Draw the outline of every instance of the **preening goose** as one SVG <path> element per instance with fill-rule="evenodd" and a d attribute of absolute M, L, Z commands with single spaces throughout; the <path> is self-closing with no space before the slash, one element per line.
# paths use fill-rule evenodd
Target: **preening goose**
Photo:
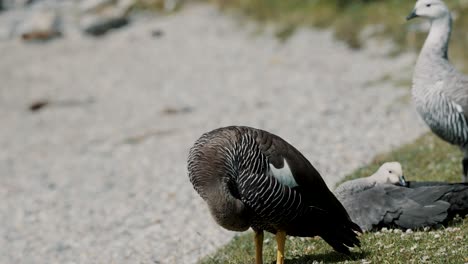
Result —
<path fill-rule="evenodd" d="M 348 247 L 359 246 L 360 243 L 355 232 L 361 232 L 359 226 L 352 222 L 345 209 L 328 188 L 320 175 L 307 159 L 295 148 L 281 138 L 263 130 L 248 127 L 232 126 L 217 129 L 202 135 L 195 143 L 189 152 L 188 163 L 189 178 L 195 189 L 206 202 L 213 217 L 217 223 L 228 230 L 244 231 L 251 227 L 255 231 L 256 264 L 262 263 L 263 230 L 276 234 L 277 244 L 277 263 L 284 263 L 284 247 L 286 235 L 307 237 L 320 236 L 338 252 L 349 253 Z"/>
<path fill-rule="evenodd" d="M 424 120 L 434 133 L 449 143 L 459 146 L 464 153 L 464 158 L 462 162 L 463 170 L 463 174 L 462 181 L 468 182 L 468 76 L 465 76 L 455 69 L 448 59 L 448 47 L 452 26 L 452 18 L 449 10 L 443 1 L 439 0 L 418 0 L 413 10 L 407 18 L 408 20 L 416 17 L 420 17 L 430 20 L 431 24 L 430 31 L 418 58 L 413 77 L 413 83 L 412 88 L 413 100 L 419 113 Z"/>
<path fill-rule="evenodd" d="M 342 203 L 348 212 L 352 220 L 360 226 L 362 230 L 368 231 L 384 227 L 408 229 L 416 229 L 424 227 L 432 227 L 445 224 L 457 214 L 463 216 L 468 213 L 468 184 L 454 184 L 430 182 L 406 182 L 403 175 L 401 164 L 397 162 L 389 162 L 383 164 L 374 174 L 369 177 L 348 181 L 340 185 L 335 191 L 336 196 Z M 411 185 L 416 187 L 406 188 Z"/>

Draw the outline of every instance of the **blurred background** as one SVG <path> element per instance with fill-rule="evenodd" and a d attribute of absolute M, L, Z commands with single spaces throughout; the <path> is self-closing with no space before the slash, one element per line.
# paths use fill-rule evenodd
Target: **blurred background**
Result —
<path fill-rule="evenodd" d="M 0 0 L 0 240 L 0 263 L 193 263 L 229 240 L 235 234 L 224 230 L 215 224 L 202 200 L 194 191 L 186 174 L 186 159 L 189 148 L 201 134 L 221 126 L 244 125 L 265 129 L 282 137 L 298 148 L 318 169 L 331 189 L 345 176 L 369 162 L 378 154 L 412 142 L 428 130 L 413 109 L 410 98 L 412 68 L 428 28 L 422 21 L 407 23 L 405 17 L 412 9 L 414 1 L 303 0 L 227 0 L 221 1 L 151 0 Z M 468 0 L 446 1 L 453 11 L 455 20 L 449 55 L 456 66 L 466 72 L 467 63 L 468 27 Z"/>

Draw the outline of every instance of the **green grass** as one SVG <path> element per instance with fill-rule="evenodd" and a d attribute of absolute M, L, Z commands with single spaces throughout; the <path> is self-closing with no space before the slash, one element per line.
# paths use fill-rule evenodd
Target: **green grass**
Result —
<path fill-rule="evenodd" d="M 468 263 L 468 251 L 467 247 L 468 239 L 468 219 L 460 220 L 456 226 L 433 231 L 424 231 L 408 233 L 397 230 L 390 230 L 363 234 L 360 238 L 362 244 L 360 249 L 353 250 L 350 257 L 336 252 L 321 239 L 315 238 L 306 238 L 288 237 L 286 243 L 286 264 L 301 264 L 322 262 L 329 263 L 423 263 L 423 259 L 427 263 Z M 229 244 L 219 250 L 213 255 L 207 257 L 200 261 L 201 264 L 230 263 L 234 264 L 245 263 L 254 263 L 255 250 L 253 243 L 253 233 L 235 237 Z M 269 234 L 265 236 L 267 242 L 264 245 L 264 263 L 275 263 L 276 244 L 273 236 Z"/>
<path fill-rule="evenodd" d="M 399 230 L 393 230 L 362 234 L 360 239 L 362 244 L 361 249 L 354 249 L 350 257 L 335 252 L 321 238 L 302 238 L 288 237 L 286 245 L 286 263 L 294 264 L 319 262 L 332 263 L 468 263 L 468 218 L 457 220 L 447 228 L 435 230 L 406 233 Z M 407 180 L 435 180 L 455 182 L 461 180 L 461 153 L 457 148 L 446 143 L 429 133 L 412 143 L 385 154 L 379 155 L 368 165 L 357 170 L 345 178 L 347 180 L 370 175 L 385 161 L 398 161 L 402 163 Z M 249 233 L 237 236 L 229 243 L 210 256 L 206 257 L 199 262 L 202 264 L 227 263 L 254 263 L 254 254 L 253 233 Z M 264 257 L 265 263 L 274 263 L 275 257 L 276 244 L 273 235 L 265 235 L 266 242 L 264 246 Z"/>
<path fill-rule="evenodd" d="M 421 137 L 414 142 L 403 146 L 389 153 L 377 155 L 371 163 L 364 167 L 357 170 L 353 173 L 344 179 L 347 180 L 368 176 L 375 172 L 381 164 L 387 161 L 399 161 L 402 165 L 405 177 L 409 180 L 435 180 L 453 182 L 461 181 L 462 169 L 461 164 L 462 156 L 461 152 L 458 148 L 443 141 L 435 136 L 431 133 L 428 133 Z"/>

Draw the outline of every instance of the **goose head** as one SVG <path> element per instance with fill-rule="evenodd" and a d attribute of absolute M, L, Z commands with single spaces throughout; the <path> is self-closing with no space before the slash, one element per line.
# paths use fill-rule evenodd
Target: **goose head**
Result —
<path fill-rule="evenodd" d="M 425 18 L 430 20 L 434 20 L 445 17 L 450 15 L 450 11 L 444 2 L 440 0 L 418 0 L 415 5 L 414 9 L 412 11 L 407 17 L 406 19 L 409 20 L 414 18 L 419 17 Z"/>
<path fill-rule="evenodd" d="M 379 184 L 398 184 L 404 186 L 406 186 L 406 182 L 403 173 L 401 164 L 398 162 L 385 162 L 372 176 L 368 177 L 375 182 Z"/>

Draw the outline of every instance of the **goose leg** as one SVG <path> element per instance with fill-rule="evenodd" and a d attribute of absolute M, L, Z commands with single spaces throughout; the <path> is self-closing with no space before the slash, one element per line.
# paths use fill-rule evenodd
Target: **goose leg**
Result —
<path fill-rule="evenodd" d="M 262 256 L 263 246 L 264 233 L 263 230 L 257 231 L 255 229 L 255 237 L 254 235 L 255 243 L 256 254 L 255 257 L 255 263 L 258 264 L 263 264 L 263 260 Z"/>
<path fill-rule="evenodd" d="M 279 231 L 276 233 L 277 247 L 277 264 L 284 264 L 284 250 L 285 246 L 286 232 L 284 231 Z"/>

